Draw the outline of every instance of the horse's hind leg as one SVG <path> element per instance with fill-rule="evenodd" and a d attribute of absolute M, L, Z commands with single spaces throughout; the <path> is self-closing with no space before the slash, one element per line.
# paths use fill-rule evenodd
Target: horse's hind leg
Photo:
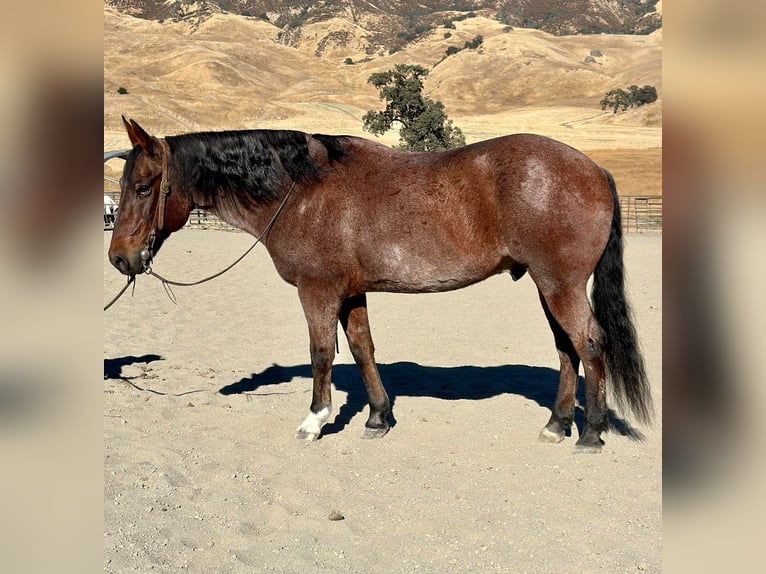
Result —
<path fill-rule="evenodd" d="M 607 430 L 607 414 L 605 384 L 604 333 L 594 316 L 587 297 L 585 285 L 548 288 L 541 291 L 550 313 L 564 332 L 568 335 L 572 346 L 582 362 L 585 375 L 585 406 L 584 427 L 576 445 L 579 452 L 600 452 L 602 447 L 601 434 Z"/>
<path fill-rule="evenodd" d="M 580 360 L 568 335 L 561 327 L 551 313 L 542 294 L 540 292 L 540 300 L 551 329 L 554 335 L 555 344 L 560 358 L 560 370 L 558 390 L 550 419 L 540 433 L 539 438 L 542 442 L 550 442 L 557 443 L 562 441 L 570 430 L 574 419 L 575 398 L 577 389 Z"/>
<path fill-rule="evenodd" d="M 353 357 L 361 372 L 368 395 L 370 411 L 363 435 L 364 438 L 376 438 L 384 436 L 390 428 L 387 418 L 390 411 L 390 404 L 389 399 L 381 381 L 374 357 L 374 346 L 372 341 L 368 318 L 366 296 L 360 295 L 346 300 L 341 309 L 340 320 L 348 341 Z"/>

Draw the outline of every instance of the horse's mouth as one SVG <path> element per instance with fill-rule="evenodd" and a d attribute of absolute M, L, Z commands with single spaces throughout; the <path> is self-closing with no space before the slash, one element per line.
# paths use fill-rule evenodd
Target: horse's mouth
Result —
<path fill-rule="evenodd" d="M 129 277 L 134 277 L 138 274 L 143 272 L 145 268 L 144 261 L 139 257 L 129 258 L 123 255 L 117 254 L 110 254 L 110 261 L 115 268 L 123 274 Z"/>

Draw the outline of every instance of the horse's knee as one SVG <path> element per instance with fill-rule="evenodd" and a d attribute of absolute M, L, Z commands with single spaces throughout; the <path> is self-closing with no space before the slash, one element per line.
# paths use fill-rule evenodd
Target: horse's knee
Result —
<path fill-rule="evenodd" d="M 321 346 L 311 347 L 311 357 L 312 365 L 315 369 L 324 370 L 331 368 L 334 358 L 334 349 Z"/>

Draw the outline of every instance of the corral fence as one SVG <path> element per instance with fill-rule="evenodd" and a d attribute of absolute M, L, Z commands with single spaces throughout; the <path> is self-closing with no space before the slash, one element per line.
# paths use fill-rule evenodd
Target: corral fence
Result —
<path fill-rule="evenodd" d="M 627 232 L 661 231 L 663 218 L 663 204 L 662 195 L 645 195 L 643 196 L 621 196 L 620 199 L 623 230 Z"/>
<path fill-rule="evenodd" d="M 623 230 L 627 232 L 658 232 L 662 230 L 663 215 L 662 211 L 663 207 L 662 195 L 646 195 L 642 196 L 620 196 Z M 235 230 L 238 229 L 220 219 L 217 215 L 201 209 L 193 209 L 185 227 L 201 229 Z M 113 198 L 118 205 L 120 192 L 105 190 L 104 194 Z"/>

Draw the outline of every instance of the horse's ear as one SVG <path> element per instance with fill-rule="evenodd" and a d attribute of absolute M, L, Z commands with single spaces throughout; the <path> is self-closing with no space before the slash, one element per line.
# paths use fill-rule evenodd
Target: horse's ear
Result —
<path fill-rule="evenodd" d="M 130 140 L 133 146 L 141 146 L 146 152 L 150 154 L 153 152 L 154 140 L 135 120 L 128 121 L 123 115 L 122 118 L 123 122 Z"/>

